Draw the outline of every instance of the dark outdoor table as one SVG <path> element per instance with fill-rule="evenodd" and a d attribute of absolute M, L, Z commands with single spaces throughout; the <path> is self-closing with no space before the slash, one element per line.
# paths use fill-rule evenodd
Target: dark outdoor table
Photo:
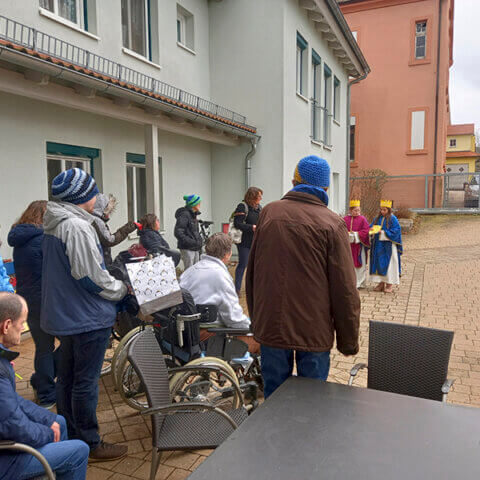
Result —
<path fill-rule="evenodd" d="M 286 382 L 259 408 L 190 476 L 188 480 L 271 480 L 326 479 L 350 480 L 443 479 L 480 480 L 480 409 L 458 406 L 400 395 L 303 378 L 293 377 Z"/>

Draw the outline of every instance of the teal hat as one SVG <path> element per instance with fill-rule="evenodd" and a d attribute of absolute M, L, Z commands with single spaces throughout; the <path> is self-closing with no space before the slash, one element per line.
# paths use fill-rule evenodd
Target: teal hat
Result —
<path fill-rule="evenodd" d="M 184 195 L 183 198 L 185 200 L 187 208 L 188 207 L 194 207 L 201 203 L 201 198 L 200 196 L 196 194 L 191 194 L 193 195 Z"/>

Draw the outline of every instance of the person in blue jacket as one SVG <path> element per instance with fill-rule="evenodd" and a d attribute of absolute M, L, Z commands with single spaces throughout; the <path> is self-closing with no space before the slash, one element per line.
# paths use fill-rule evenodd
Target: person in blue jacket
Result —
<path fill-rule="evenodd" d="M 3 260 L 0 254 L 0 292 L 5 291 L 7 292 L 14 293 L 14 289 L 11 283 L 8 275 L 4 266 Z M 0 245 L 1 247 L 2 243 L 0 240 Z"/>
<path fill-rule="evenodd" d="M 15 390 L 15 372 L 12 364 L 19 354 L 9 349 L 20 343 L 21 335 L 28 313 L 27 303 L 21 296 L 3 291 L 0 295 L 0 396 L 2 407 L 0 411 L 0 440 L 8 440 L 28 445 L 38 450 L 44 456 L 56 475 L 57 480 L 85 480 L 89 451 L 88 445 L 80 440 L 68 440 L 66 423 L 64 418 L 21 397 Z M 45 474 L 44 469 L 38 460 L 30 454 L 12 451 L 4 452 L 0 455 L 0 475 L 3 480 L 14 480 L 35 478 Z"/>
<path fill-rule="evenodd" d="M 17 284 L 17 293 L 22 296 L 27 302 L 29 313 L 27 321 L 35 346 L 34 366 L 35 371 L 30 380 L 40 406 L 47 408 L 52 408 L 56 402 L 55 386 L 56 368 L 55 337 L 42 330 L 40 326 L 42 266 L 43 217 L 46 209 L 47 201 L 41 200 L 32 202 L 23 213 L 20 218 L 12 227 L 8 236 L 8 243 L 13 249 L 13 255 Z"/>

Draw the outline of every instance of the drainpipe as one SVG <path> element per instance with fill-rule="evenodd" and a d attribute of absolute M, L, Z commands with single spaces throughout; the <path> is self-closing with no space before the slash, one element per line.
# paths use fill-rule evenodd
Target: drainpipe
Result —
<path fill-rule="evenodd" d="M 245 158 L 245 190 L 247 190 L 251 185 L 251 159 L 256 152 L 257 149 L 258 139 L 257 137 L 250 139 L 251 147 L 250 151 L 247 154 Z"/>
<path fill-rule="evenodd" d="M 437 46 L 436 78 L 435 106 L 434 146 L 434 151 L 433 174 L 437 173 L 437 157 L 438 149 L 437 145 L 438 141 L 438 132 L 439 90 L 439 77 L 441 45 L 441 38 L 442 16 L 442 0 L 438 0 L 438 14 L 439 18 L 438 23 Z M 433 179 L 432 192 L 432 208 L 435 208 L 436 190 L 436 178 L 434 175 Z"/>
<path fill-rule="evenodd" d="M 367 73 L 365 73 L 357 78 L 353 80 L 348 82 L 347 89 L 347 118 L 346 122 L 347 128 L 346 132 L 347 138 L 346 166 L 345 192 L 346 196 L 345 203 L 345 212 L 348 212 L 349 206 L 349 189 L 350 185 L 349 181 L 350 177 L 350 121 L 351 110 L 350 108 L 351 94 L 351 86 L 363 80 L 367 77 Z"/>

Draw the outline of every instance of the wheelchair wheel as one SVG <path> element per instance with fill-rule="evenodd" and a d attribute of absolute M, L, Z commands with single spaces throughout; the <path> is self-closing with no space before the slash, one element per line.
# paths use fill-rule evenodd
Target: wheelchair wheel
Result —
<path fill-rule="evenodd" d="M 230 380 L 220 372 L 178 372 L 171 377 L 169 385 L 173 402 L 178 403 L 191 401 L 208 403 L 226 410 L 239 408 L 243 402 Z M 217 367 L 231 377 L 238 388 L 239 384 L 238 379 L 230 365 L 223 360 L 215 357 L 203 357 L 189 362 L 184 366 L 210 366 Z"/>

